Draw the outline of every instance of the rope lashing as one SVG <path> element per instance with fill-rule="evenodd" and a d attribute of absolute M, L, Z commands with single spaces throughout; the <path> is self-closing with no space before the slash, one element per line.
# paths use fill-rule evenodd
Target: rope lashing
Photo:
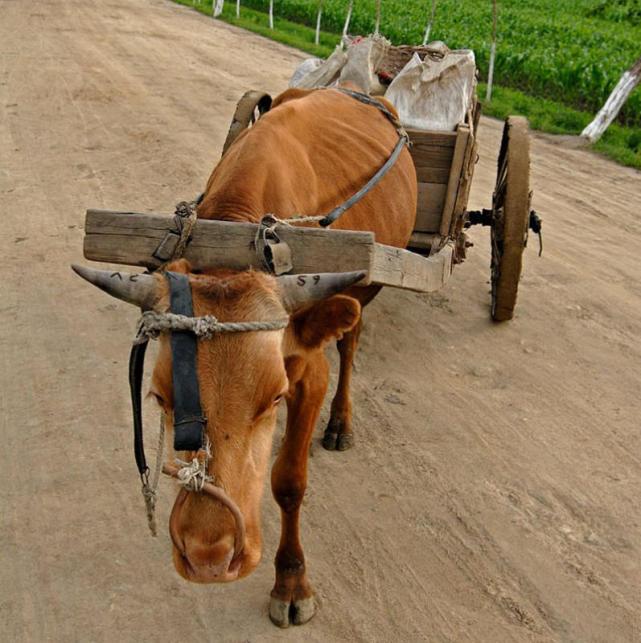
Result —
<path fill-rule="evenodd" d="M 191 239 L 192 231 L 197 220 L 197 212 L 196 207 L 198 203 L 198 199 L 192 202 L 181 202 L 177 204 L 175 211 L 175 218 L 180 234 L 180 238 L 173 253 L 172 259 L 182 258 L 184 254 L 187 245 Z"/>
<path fill-rule="evenodd" d="M 269 321 L 221 322 L 213 315 L 198 317 L 189 317 L 172 313 L 164 313 L 153 311 L 145 311 L 140 318 L 134 343 L 139 344 L 149 339 L 157 339 L 161 333 L 172 331 L 188 331 L 194 333 L 197 337 L 206 339 L 211 338 L 214 334 L 225 333 L 248 332 L 280 330 L 286 328 L 289 323 L 289 318 Z"/>
<path fill-rule="evenodd" d="M 155 518 L 155 510 L 157 499 L 157 492 L 162 464 L 164 447 L 165 425 L 165 418 L 164 413 L 161 413 L 159 435 L 156 460 L 156 464 L 152 481 L 150 482 L 148 476 L 143 478 L 142 493 L 144 499 L 147 519 L 149 528 L 152 536 L 157 537 L 157 524 Z"/>
<path fill-rule="evenodd" d="M 176 461 L 180 466 L 177 475 L 178 482 L 188 490 L 195 492 L 201 492 L 206 482 L 212 482 L 213 478 L 207 472 L 207 458 L 201 461 L 196 457 L 189 463 L 176 459 Z"/>

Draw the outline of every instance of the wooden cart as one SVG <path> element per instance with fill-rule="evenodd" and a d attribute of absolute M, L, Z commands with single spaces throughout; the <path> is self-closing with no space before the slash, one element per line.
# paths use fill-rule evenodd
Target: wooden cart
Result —
<path fill-rule="evenodd" d="M 497 180 L 491 208 L 474 212 L 466 210 L 478 149 L 476 134 L 480 115 L 480 105 L 476 99 L 466 118 L 453 132 L 409 131 L 412 157 L 416 166 L 418 185 L 417 223 L 407 250 L 377 244 L 372 232 L 351 231 L 284 226 L 278 230 L 279 241 L 287 245 L 291 252 L 292 274 L 365 270 L 368 276 L 362 283 L 392 286 L 423 292 L 433 292 L 442 288 L 451 275 L 453 265 L 464 261 L 468 244 L 465 230 L 472 225 L 491 225 L 492 260 L 491 265 L 492 299 L 491 315 L 495 321 L 512 319 L 522 264 L 522 258 L 530 226 L 540 233 L 540 221 L 530 209 L 528 124 L 524 118 L 512 117 L 506 119 L 498 162 Z M 163 262 L 157 249 L 177 244 L 180 235 L 175 216 L 90 210 L 86 217 L 84 251 L 86 259 L 156 268 Z M 263 259 L 256 247 L 258 225 L 199 220 L 184 255 L 195 267 L 264 268 Z M 223 154 L 238 135 L 269 109 L 272 100 L 262 92 L 247 92 L 239 103 L 223 150 Z"/>
<path fill-rule="evenodd" d="M 447 243 L 453 246 L 453 263 L 460 263 L 466 258 L 466 249 L 470 245 L 465 230 L 474 224 L 491 226 L 491 249 L 492 318 L 497 321 L 509 320 L 513 316 L 522 266 L 522 257 L 526 244 L 530 227 L 540 234 L 541 221 L 531 209 L 531 192 L 529 186 L 530 163 L 528 121 L 521 117 L 509 117 L 505 122 L 498 162 L 497 179 L 490 209 L 473 212 L 467 210 L 468 199 L 478 154 L 477 130 L 482 106 L 476 99 L 465 120 L 454 132 L 436 132 L 409 130 L 412 143 L 411 154 L 416 168 L 418 185 L 418 199 L 416 225 L 409 246 L 414 251 L 429 254 L 440 251 Z"/>

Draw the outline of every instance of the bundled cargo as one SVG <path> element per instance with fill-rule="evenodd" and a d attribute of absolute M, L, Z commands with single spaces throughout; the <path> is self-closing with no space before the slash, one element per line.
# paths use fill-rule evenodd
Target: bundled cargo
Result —
<path fill-rule="evenodd" d="M 297 68 L 290 82 L 290 86 L 304 88 L 327 87 L 339 84 L 352 83 L 369 95 L 384 95 L 397 109 L 402 124 L 409 128 L 430 131 L 454 131 L 459 123 L 464 121 L 473 104 L 476 87 L 476 70 L 474 53 L 470 50 L 450 50 L 443 42 L 435 42 L 423 47 L 393 46 L 382 36 L 374 35 L 369 37 L 345 38 L 327 60 L 308 59 Z"/>

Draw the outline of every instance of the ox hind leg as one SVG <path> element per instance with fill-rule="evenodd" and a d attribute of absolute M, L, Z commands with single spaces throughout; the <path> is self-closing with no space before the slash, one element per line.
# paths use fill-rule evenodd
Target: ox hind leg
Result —
<path fill-rule="evenodd" d="M 351 385 L 354 358 L 357 350 L 362 327 L 362 317 L 356 326 L 342 337 L 337 343 L 340 360 L 339 378 L 336 392 L 331 405 L 330 419 L 324 433 L 322 444 L 325 449 L 332 450 L 344 451 L 352 447 L 354 443 L 352 420 Z M 350 291 L 349 295 L 357 299 L 364 306 L 371 302 L 380 291 L 381 287 L 375 286 L 366 288 L 360 288 Z"/>
<path fill-rule="evenodd" d="M 320 349 L 307 359 L 294 358 L 286 365 L 290 382 L 290 391 L 287 401 L 288 414 L 285 436 L 272 472 L 272 492 L 281 510 L 281 538 L 275 562 L 276 580 L 271 595 L 269 614 L 272 621 L 282 628 L 291 624 L 300 625 L 311 619 L 316 610 L 313 590 L 307 578 L 303 549 L 300 540 L 299 521 L 301 504 L 306 490 L 308 456 L 312 436 L 327 389 L 329 368 L 325 355 Z"/>

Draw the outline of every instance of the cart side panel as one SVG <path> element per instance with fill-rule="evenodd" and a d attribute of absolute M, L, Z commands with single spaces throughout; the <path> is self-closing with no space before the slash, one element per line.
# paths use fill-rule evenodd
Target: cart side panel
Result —
<path fill-rule="evenodd" d="M 425 233 L 434 233 L 440 230 L 442 216 L 448 184 L 450 177 L 457 136 L 457 132 L 438 132 L 414 130 L 407 130 L 412 142 L 411 153 L 416 168 L 418 184 L 418 199 L 415 231 Z"/>

